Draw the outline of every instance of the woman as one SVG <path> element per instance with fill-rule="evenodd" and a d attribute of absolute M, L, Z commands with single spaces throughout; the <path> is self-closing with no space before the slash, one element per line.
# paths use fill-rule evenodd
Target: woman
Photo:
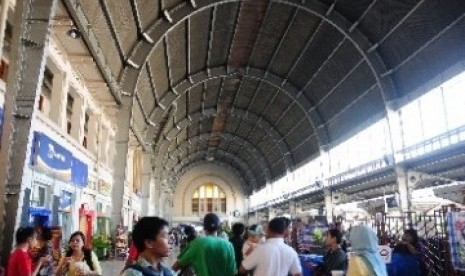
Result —
<path fill-rule="evenodd" d="M 242 247 L 243 249 L 244 239 L 245 227 L 243 223 L 237 222 L 239 223 L 235 223 L 232 227 L 232 236 L 229 240 L 233 246 L 235 254 L 235 258 L 237 270 L 238 272 L 243 259 Z"/>
<path fill-rule="evenodd" d="M 69 242 L 69 248 L 65 254 L 61 257 L 56 273 L 57 275 L 78 276 L 86 275 L 84 276 L 102 275 L 101 267 L 97 257 L 94 252 L 84 247 L 85 243 L 85 236 L 82 232 L 78 231 L 71 235 Z"/>
<path fill-rule="evenodd" d="M 53 250 L 53 246 L 51 241 L 52 237 L 52 230 L 48 227 L 43 227 L 40 232 L 39 248 L 34 259 L 35 264 L 41 258 L 45 258 L 47 261 L 43 263 L 40 267 L 38 275 L 43 276 L 50 276 L 54 275 L 54 269 Z"/>
<path fill-rule="evenodd" d="M 353 253 L 351 253 L 346 276 L 388 276 L 385 263 L 378 252 L 378 240 L 374 231 L 366 226 L 353 226 L 350 235 L 350 240 Z"/>
<path fill-rule="evenodd" d="M 247 239 L 244 243 L 242 250 L 243 256 L 243 258 L 245 258 L 251 254 L 258 244 L 263 234 L 263 229 L 261 225 L 260 225 L 255 224 L 250 226 L 247 232 Z"/>
<path fill-rule="evenodd" d="M 40 258 L 34 270 L 32 270 L 32 261 L 28 252 L 32 242 L 36 239 L 35 234 L 35 230 L 29 226 L 24 228 L 20 227 L 16 232 L 16 240 L 17 244 L 15 249 L 10 256 L 7 267 L 7 276 L 34 276 L 38 275 L 39 270 L 41 266 L 46 260 L 45 258 Z"/>

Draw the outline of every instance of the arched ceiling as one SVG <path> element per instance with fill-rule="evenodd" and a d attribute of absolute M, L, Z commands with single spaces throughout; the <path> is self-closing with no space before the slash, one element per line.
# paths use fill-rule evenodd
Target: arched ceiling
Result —
<path fill-rule="evenodd" d="M 279 177 L 339 142 L 374 119 L 384 116 L 388 108 L 396 108 L 397 100 L 413 94 L 428 81 L 457 63 L 465 61 L 465 1 L 459 0 L 250 0 L 194 0 L 126 1 L 63 0 L 66 7 L 81 30 L 98 64 L 107 64 L 101 70 L 107 79 L 115 79 L 123 92 L 113 89 L 117 102 L 123 94 L 133 95 L 132 130 L 153 148 L 155 169 L 161 181 L 172 181 L 195 164 L 214 162 L 228 166 L 240 175 L 248 193 Z"/>

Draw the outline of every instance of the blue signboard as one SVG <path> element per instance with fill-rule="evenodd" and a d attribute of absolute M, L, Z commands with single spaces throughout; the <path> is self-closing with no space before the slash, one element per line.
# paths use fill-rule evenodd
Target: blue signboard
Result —
<path fill-rule="evenodd" d="M 33 145 L 33 152 L 31 155 L 31 165 L 36 167 L 39 169 L 52 174 L 56 177 L 68 182 L 72 182 L 79 186 L 86 186 L 88 181 L 88 168 L 86 164 L 73 156 L 71 152 L 70 152 L 41 132 L 34 132 Z"/>
<path fill-rule="evenodd" d="M 35 207 L 29 207 L 29 226 L 45 226 L 50 227 L 51 225 L 51 210 L 45 208 Z"/>

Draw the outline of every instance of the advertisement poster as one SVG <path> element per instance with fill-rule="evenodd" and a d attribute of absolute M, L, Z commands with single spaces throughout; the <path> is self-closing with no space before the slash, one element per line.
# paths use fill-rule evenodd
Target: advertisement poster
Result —
<path fill-rule="evenodd" d="M 298 244 L 299 249 L 301 253 L 305 253 L 324 254 L 325 249 L 324 236 L 328 229 L 328 225 L 327 221 L 326 216 L 316 216 L 312 217 L 309 217 L 307 223 L 304 223 L 299 230 L 297 239 L 300 244 Z"/>
<path fill-rule="evenodd" d="M 454 269 L 457 270 L 465 271 L 465 212 L 449 212 L 447 215 L 449 240 L 451 256 L 451 259 Z"/>

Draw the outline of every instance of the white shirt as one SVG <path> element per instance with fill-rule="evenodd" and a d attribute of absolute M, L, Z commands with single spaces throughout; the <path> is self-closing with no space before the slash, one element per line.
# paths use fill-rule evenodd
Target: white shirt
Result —
<path fill-rule="evenodd" d="M 250 270 L 254 269 L 254 276 L 286 276 L 290 273 L 293 275 L 298 273 L 302 273 L 302 268 L 297 254 L 295 250 L 289 246 L 285 244 L 283 238 L 271 238 L 266 240 L 266 242 L 258 245 L 255 249 L 248 257 L 243 259 L 242 265 L 246 270 Z"/>

